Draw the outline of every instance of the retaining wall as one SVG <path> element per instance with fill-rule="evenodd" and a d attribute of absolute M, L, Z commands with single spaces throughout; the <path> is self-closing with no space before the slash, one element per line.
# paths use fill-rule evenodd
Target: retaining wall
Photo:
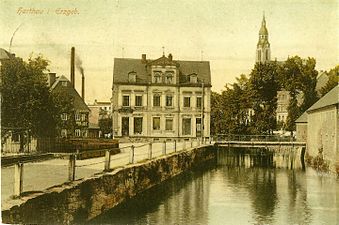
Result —
<path fill-rule="evenodd" d="M 93 177 L 68 183 L 50 188 L 42 193 L 31 194 L 16 200 L 12 200 L 8 205 L 3 206 L 2 213 L 2 223 L 57 224 L 67 224 L 82 223 L 95 217 L 112 208 L 125 200 L 130 198 L 145 190 L 185 171 L 193 167 L 198 166 L 207 161 L 216 160 L 216 152 L 211 146 L 207 146 L 175 153 L 145 162 L 126 166 L 112 171 L 97 175 Z"/>

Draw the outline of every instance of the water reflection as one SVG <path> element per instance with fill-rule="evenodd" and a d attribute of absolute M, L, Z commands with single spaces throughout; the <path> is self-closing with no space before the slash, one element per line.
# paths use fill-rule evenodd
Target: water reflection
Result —
<path fill-rule="evenodd" d="M 339 184 L 338 179 L 328 176 L 320 176 L 312 170 L 303 171 L 295 156 L 289 156 L 285 153 L 275 154 L 269 151 L 264 151 L 258 155 L 247 149 L 219 149 L 218 154 L 218 161 L 216 165 L 185 173 L 158 186 L 121 205 L 90 222 L 92 224 L 232 224 L 339 224 L 338 217 L 339 206 L 337 200 Z"/>

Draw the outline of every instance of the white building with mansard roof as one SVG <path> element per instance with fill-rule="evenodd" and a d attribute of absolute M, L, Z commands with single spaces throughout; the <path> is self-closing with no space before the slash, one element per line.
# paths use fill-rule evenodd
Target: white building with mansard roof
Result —
<path fill-rule="evenodd" d="M 210 134 L 210 110 L 211 80 L 210 65 L 208 61 L 193 61 L 173 60 L 173 56 L 170 53 L 167 58 L 165 55 L 155 60 L 147 59 L 144 53 L 140 59 L 115 58 L 114 63 L 112 95 L 113 129 L 114 137 L 128 137 L 132 139 L 148 139 L 152 140 L 171 139 L 209 138 Z"/>

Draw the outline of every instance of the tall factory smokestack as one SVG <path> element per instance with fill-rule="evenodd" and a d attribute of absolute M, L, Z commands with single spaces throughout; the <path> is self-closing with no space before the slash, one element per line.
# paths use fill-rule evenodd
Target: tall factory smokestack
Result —
<path fill-rule="evenodd" d="M 83 72 L 82 74 L 82 96 L 81 96 L 84 101 L 85 101 L 85 86 L 84 88 L 85 84 L 85 78 Z"/>
<path fill-rule="evenodd" d="M 75 86 L 75 49 L 73 46 L 71 49 L 71 67 L 70 65 L 71 71 L 70 69 L 71 83 L 74 88 Z"/>

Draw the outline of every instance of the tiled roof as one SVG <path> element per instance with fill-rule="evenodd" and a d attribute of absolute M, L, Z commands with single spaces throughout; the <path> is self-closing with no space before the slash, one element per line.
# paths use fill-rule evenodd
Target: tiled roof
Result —
<path fill-rule="evenodd" d="M 318 109 L 328 106 L 332 105 L 339 104 L 339 87 L 338 85 L 335 87 L 325 95 L 321 98 L 306 111 L 309 112 Z"/>
<path fill-rule="evenodd" d="M 141 59 L 117 58 L 114 59 L 113 84 L 120 83 L 128 83 L 128 73 L 132 72 L 136 72 L 137 76 L 136 84 L 147 84 L 151 82 L 151 65 L 157 64 L 168 63 L 168 58 L 164 57 L 164 56 L 156 60 L 147 60 L 147 63 L 143 63 Z M 189 61 L 173 60 L 172 64 L 177 66 L 179 70 L 179 80 L 182 85 L 185 80 L 180 78 L 185 77 L 191 74 L 197 74 L 198 82 L 204 82 L 206 86 L 210 85 L 211 83 L 210 65 L 208 61 Z"/>
<path fill-rule="evenodd" d="M 305 112 L 294 122 L 297 123 L 307 123 L 307 112 Z"/>
<path fill-rule="evenodd" d="M 60 91 L 65 92 L 69 95 L 73 97 L 74 101 L 74 107 L 76 110 L 85 111 L 90 111 L 90 110 L 84 101 L 78 93 L 72 86 L 71 82 L 64 76 L 61 76 L 57 78 L 57 79 L 51 87 L 52 88 L 50 88 L 52 92 L 55 91 Z M 67 86 L 62 86 L 61 81 L 65 81 L 68 83 Z"/>

